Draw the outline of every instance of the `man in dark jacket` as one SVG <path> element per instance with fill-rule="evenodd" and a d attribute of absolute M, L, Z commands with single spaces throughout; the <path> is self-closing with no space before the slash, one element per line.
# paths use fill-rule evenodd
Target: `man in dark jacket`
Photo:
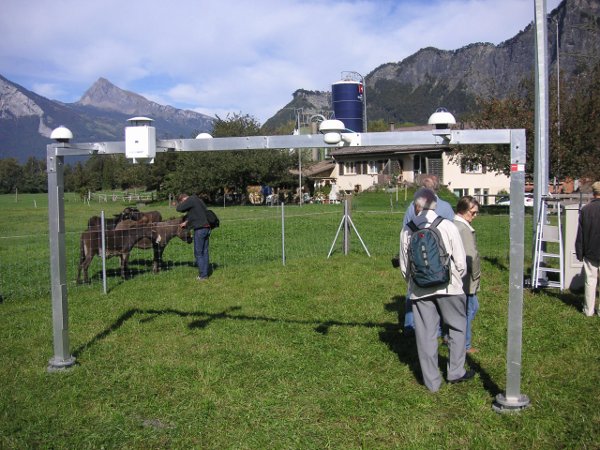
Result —
<path fill-rule="evenodd" d="M 580 211 L 577 235 L 575 244 L 576 256 L 578 260 L 583 261 L 585 276 L 585 302 L 583 311 L 586 316 L 593 316 L 595 307 L 596 290 L 600 260 L 600 180 L 592 184 L 593 199 L 586 205 Z M 600 315 L 600 309 L 597 314 Z"/>
<path fill-rule="evenodd" d="M 201 281 L 207 280 L 209 275 L 209 240 L 211 229 L 206 214 L 207 208 L 203 201 L 196 195 L 189 196 L 184 193 L 178 196 L 178 204 L 176 208 L 177 212 L 185 212 L 187 219 L 180 225 L 194 230 L 194 254 L 199 272 L 197 279 Z"/>

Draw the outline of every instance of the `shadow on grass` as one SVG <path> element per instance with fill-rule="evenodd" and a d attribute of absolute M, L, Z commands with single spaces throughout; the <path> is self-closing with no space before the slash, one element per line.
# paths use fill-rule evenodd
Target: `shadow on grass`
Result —
<path fill-rule="evenodd" d="M 380 328 L 379 337 L 380 341 L 384 343 L 397 355 L 400 362 L 407 365 L 411 370 L 419 383 L 423 384 L 414 336 L 406 336 L 400 333 L 401 326 L 404 322 L 404 296 L 397 296 L 392 298 L 392 302 L 384 306 L 389 311 L 398 311 L 398 321 L 394 323 L 390 322 L 348 322 L 333 320 L 320 321 L 310 320 L 297 320 L 237 314 L 242 308 L 238 306 L 233 306 L 216 313 L 212 313 L 200 311 L 191 312 L 172 309 L 131 309 L 120 315 L 114 323 L 96 335 L 88 342 L 76 348 L 73 352 L 73 356 L 79 359 L 83 353 L 121 328 L 126 322 L 139 315 L 146 316 L 139 319 L 140 323 L 148 323 L 163 315 L 175 315 L 181 317 L 194 319 L 187 326 L 191 329 L 203 329 L 209 326 L 212 322 L 220 320 L 254 321 L 314 326 L 314 332 L 326 336 L 333 327 L 353 327 Z M 469 365 L 479 374 L 485 388 L 493 397 L 502 391 L 489 376 L 479 363 L 467 356 Z M 447 358 L 440 355 L 440 362 L 442 367 L 447 366 Z"/>
<path fill-rule="evenodd" d="M 72 354 L 77 358 L 88 349 L 100 342 L 111 334 L 119 329 L 129 320 L 138 315 L 147 316 L 140 319 L 140 323 L 147 323 L 162 315 L 175 315 L 181 317 L 194 319 L 187 326 L 191 329 L 204 329 L 213 322 L 217 320 L 255 321 L 275 323 L 283 323 L 314 326 L 314 331 L 322 335 L 327 335 L 333 327 L 353 327 L 380 328 L 388 332 L 397 328 L 397 324 L 386 322 L 381 323 L 375 322 L 346 322 L 334 320 L 319 321 L 311 320 L 296 320 L 239 314 L 231 314 L 241 310 L 241 306 L 234 306 L 217 313 L 212 313 L 200 311 L 191 312 L 172 309 L 141 309 L 135 308 L 127 311 L 119 316 L 116 321 L 107 328 L 94 336 L 90 341 L 76 348 Z"/>
<path fill-rule="evenodd" d="M 418 382 L 423 385 L 422 375 L 419 362 L 414 334 L 407 335 L 401 332 L 403 328 L 406 296 L 394 296 L 391 301 L 384 306 L 387 311 L 396 312 L 398 319 L 397 323 L 391 324 L 387 324 L 379 334 L 380 340 L 388 346 L 390 350 L 396 354 L 400 362 L 407 365 L 413 373 Z"/>
<path fill-rule="evenodd" d="M 508 269 L 503 259 L 496 257 L 491 257 L 485 256 L 481 259 L 483 259 L 488 262 L 492 265 L 496 267 L 498 269 L 502 271 L 507 271 Z"/>
<path fill-rule="evenodd" d="M 115 286 L 108 290 L 109 292 L 115 287 L 128 280 L 138 276 L 153 272 L 153 262 L 151 261 L 141 259 L 129 260 L 127 269 L 125 273 L 125 278 L 121 278 L 121 268 L 111 268 L 106 270 L 106 274 L 107 280 L 112 279 L 118 280 Z M 167 261 L 162 260 L 159 272 L 167 272 L 173 269 L 181 267 L 197 267 L 195 262 Z M 90 276 L 88 285 L 102 282 L 102 272 L 101 271 Z M 210 272 L 211 274 L 220 267 L 215 263 L 211 263 Z M 136 267 L 131 267 L 135 265 Z"/>
<path fill-rule="evenodd" d="M 584 311 L 583 310 L 583 303 L 585 295 L 583 292 L 575 292 L 567 291 L 561 292 L 553 289 L 551 290 L 544 290 L 543 293 L 548 296 L 553 297 L 559 300 L 568 306 L 580 312 Z"/>
<path fill-rule="evenodd" d="M 406 335 L 400 332 L 403 327 L 406 296 L 395 296 L 390 303 L 385 304 L 386 310 L 397 312 L 398 318 L 398 323 L 391 326 L 387 324 L 379 334 L 381 341 L 387 344 L 391 351 L 395 352 L 400 362 L 407 365 L 411 370 L 420 384 L 423 385 L 422 377 L 414 335 Z M 467 362 L 469 367 L 477 372 L 485 389 L 494 397 L 502 392 L 500 388 L 491 378 L 479 362 L 467 355 Z M 439 353 L 439 364 L 444 377 L 447 378 L 446 369 L 448 362 L 448 358 Z"/>

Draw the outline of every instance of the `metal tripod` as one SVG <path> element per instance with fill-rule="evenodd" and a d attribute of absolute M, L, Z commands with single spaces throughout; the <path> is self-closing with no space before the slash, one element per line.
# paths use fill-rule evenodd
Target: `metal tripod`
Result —
<path fill-rule="evenodd" d="M 369 257 L 371 256 L 366 246 L 354 224 L 349 214 L 349 208 L 348 201 L 347 198 L 344 202 L 344 214 L 338 228 L 333 242 L 329 252 L 327 258 L 329 258 L 331 254 L 336 243 L 338 237 L 343 225 L 344 229 L 344 255 L 347 255 L 349 253 L 350 231 L 350 225 L 354 230 L 354 231 L 358 237 L 365 251 Z"/>

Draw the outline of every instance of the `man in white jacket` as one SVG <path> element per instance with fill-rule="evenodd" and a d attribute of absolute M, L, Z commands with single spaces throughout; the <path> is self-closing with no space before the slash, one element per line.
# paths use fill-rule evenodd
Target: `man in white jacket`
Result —
<path fill-rule="evenodd" d="M 430 391 L 435 392 L 440 389 L 442 379 L 438 366 L 438 332 L 441 319 L 449 330 L 448 348 L 449 354 L 447 373 L 448 382 L 455 383 L 471 379 L 475 375 L 472 370 L 465 370 L 466 297 L 463 290 L 462 279 L 466 271 L 466 255 L 459 232 L 451 220 L 442 220 L 438 226 L 445 248 L 451 259 L 451 269 L 450 280 L 446 284 L 430 287 L 420 287 L 412 280 L 408 249 L 413 232 L 408 225 L 403 227 L 400 237 L 400 269 L 408 284 L 414 317 L 417 348 L 424 383 Z M 437 197 L 431 189 L 421 188 L 414 195 L 414 205 L 416 216 L 413 222 L 419 228 L 428 228 L 438 216 L 435 211 Z"/>

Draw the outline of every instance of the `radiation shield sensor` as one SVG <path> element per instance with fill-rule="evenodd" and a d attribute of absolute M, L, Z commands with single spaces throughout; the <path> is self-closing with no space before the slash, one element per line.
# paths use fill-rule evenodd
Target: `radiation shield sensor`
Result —
<path fill-rule="evenodd" d="M 128 120 L 129 125 L 125 129 L 125 156 L 135 164 L 140 163 L 146 163 L 153 164 L 156 153 L 156 128 L 151 125 L 154 120 L 146 117 L 134 117 Z"/>

